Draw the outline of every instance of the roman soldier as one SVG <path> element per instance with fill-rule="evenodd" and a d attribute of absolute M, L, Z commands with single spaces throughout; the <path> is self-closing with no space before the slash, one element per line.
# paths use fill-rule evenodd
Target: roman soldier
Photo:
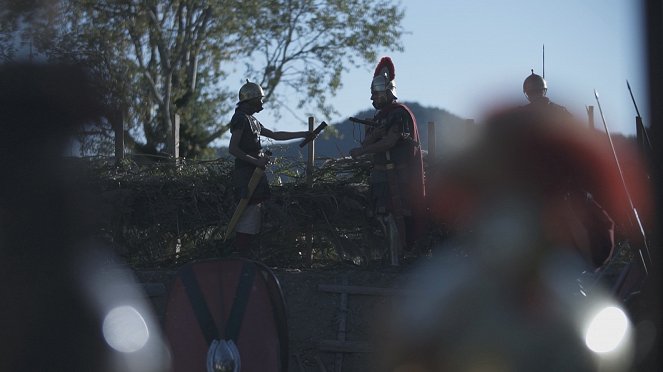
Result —
<path fill-rule="evenodd" d="M 371 85 L 371 100 L 376 112 L 372 120 L 376 125 L 367 127 L 366 134 L 361 146 L 350 151 L 350 155 L 354 158 L 366 154 L 372 154 L 374 166 L 370 178 L 371 195 L 374 212 L 384 227 L 391 244 L 392 265 L 397 263 L 401 248 L 410 250 L 425 227 L 425 205 L 424 201 L 425 193 L 422 155 L 419 143 L 419 135 L 415 117 L 407 106 L 397 101 L 394 65 L 390 57 L 383 57 L 376 67 Z"/>
<path fill-rule="evenodd" d="M 299 138 L 312 139 L 317 135 L 309 131 L 288 132 L 284 131 L 273 131 L 264 127 L 253 115 L 263 110 L 264 91 L 259 85 L 248 81 L 239 89 L 239 100 L 230 124 L 231 137 L 229 145 L 229 153 L 235 157 L 235 163 L 232 183 L 237 201 L 249 197 L 248 206 L 243 210 L 235 227 L 235 248 L 241 255 L 250 255 L 250 251 L 255 244 L 255 237 L 261 230 L 261 205 L 270 195 L 269 186 L 266 177 L 263 173 L 252 194 L 248 195 L 248 185 L 257 167 L 264 170 L 269 160 L 262 148 L 261 141 L 261 135 L 276 140 L 287 140 Z"/>

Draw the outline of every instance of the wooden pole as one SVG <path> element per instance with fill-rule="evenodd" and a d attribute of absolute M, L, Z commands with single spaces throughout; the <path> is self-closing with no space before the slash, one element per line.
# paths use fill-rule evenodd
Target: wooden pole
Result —
<path fill-rule="evenodd" d="M 587 108 L 588 121 L 589 129 L 593 130 L 595 129 L 594 116 L 594 106 L 589 105 Z"/>
<path fill-rule="evenodd" d="M 645 144 L 644 135 L 645 135 L 641 117 L 640 116 L 636 116 L 636 138 L 639 149 L 645 153 L 644 151 L 646 147 Z"/>
<path fill-rule="evenodd" d="M 112 115 L 114 116 L 110 119 L 113 127 L 115 139 L 115 160 L 117 165 L 124 157 L 124 109 L 116 110 Z"/>
<path fill-rule="evenodd" d="M 347 321 L 348 305 L 348 294 L 343 291 L 340 295 L 340 304 L 338 324 L 337 338 L 337 342 L 342 344 L 346 342 Z M 343 354 L 337 351 L 335 357 L 335 361 L 334 368 L 335 372 L 342 372 Z M 348 285 L 348 279 L 347 275 L 343 275 L 341 285 L 346 286 Z"/>
<path fill-rule="evenodd" d="M 315 140 L 308 142 L 308 155 L 306 173 L 306 182 L 308 187 L 311 188 L 313 183 L 313 176 L 315 153 Z M 312 259 L 313 241 L 314 237 L 313 232 L 313 225 L 309 223 L 306 227 L 306 248 L 304 252 L 304 263 L 309 267 L 312 263 Z M 308 117 L 308 130 L 313 131 L 315 127 L 315 121 L 314 117 Z"/>
<path fill-rule="evenodd" d="M 436 155 L 436 143 L 435 126 L 434 122 L 430 121 L 429 123 L 428 121 L 428 155 L 429 161 L 433 161 L 435 159 Z"/>
<path fill-rule="evenodd" d="M 313 171 L 315 155 L 315 140 L 308 143 L 308 156 L 306 172 L 307 180 L 307 185 L 311 188 L 313 181 Z M 308 130 L 313 131 L 315 127 L 315 121 L 314 117 L 308 117 Z"/>
<path fill-rule="evenodd" d="M 180 134 L 180 115 L 175 113 L 174 118 L 173 125 L 171 133 L 171 147 L 173 150 L 173 156 L 175 160 L 179 159 Z"/>

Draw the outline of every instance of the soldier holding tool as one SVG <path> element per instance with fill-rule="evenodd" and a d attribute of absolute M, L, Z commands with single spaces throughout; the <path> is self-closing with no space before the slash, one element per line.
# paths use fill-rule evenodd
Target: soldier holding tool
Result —
<path fill-rule="evenodd" d="M 264 170 L 269 160 L 269 153 L 263 150 L 260 137 L 264 136 L 276 140 L 288 140 L 298 138 L 304 138 L 306 142 L 315 139 L 316 133 L 309 131 L 290 132 L 286 131 L 272 131 L 264 127 L 253 115 L 263 110 L 264 92 L 260 85 L 248 81 L 239 89 L 239 102 L 230 124 L 231 137 L 229 145 L 229 153 L 235 157 L 235 163 L 232 182 L 238 203 L 238 207 L 233 216 L 226 232 L 226 240 L 234 228 L 236 232 L 234 247 L 236 251 L 243 255 L 248 254 L 261 227 L 261 203 L 269 197 L 270 193 L 268 182 Z"/>
<path fill-rule="evenodd" d="M 392 60 L 388 57 L 383 57 L 377 66 L 371 85 L 371 101 L 377 112 L 371 121 L 350 119 L 367 125 L 365 138 L 360 147 L 351 150 L 350 155 L 355 158 L 365 154 L 373 154 L 374 165 L 370 180 L 373 207 L 378 218 L 385 228 L 391 247 L 391 263 L 397 266 L 401 248 L 411 250 L 418 236 L 424 227 L 425 193 L 422 154 L 419 145 L 419 135 L 415 117 L 407 106 L 396 101 L 395 72 Z"/>

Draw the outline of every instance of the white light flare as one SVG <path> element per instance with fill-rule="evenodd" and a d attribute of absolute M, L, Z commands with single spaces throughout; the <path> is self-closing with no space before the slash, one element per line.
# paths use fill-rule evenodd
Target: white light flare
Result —
<path fill-rule="evenodd" d="M 147 325 L 142 315 L 133 306 L 118 306 L 109 311 L 104 319 L 102 328 L 104 337 L 107 343 L 114 349 L 120 352 L 131 353 L 138 351 L 144 347 L 149 339 L 150 335 Z"/>
<path fill-rule="evenodd" d="M 622 309 L 614 306 L 609 306 L 604 308 L 594 316 L 590 322 L 585 335 L 585 342 L 588 348 L 596 353 L 609 353 L 617 350 L 623 342 L 630 328 L 630 323 L 626 315 Z"/>

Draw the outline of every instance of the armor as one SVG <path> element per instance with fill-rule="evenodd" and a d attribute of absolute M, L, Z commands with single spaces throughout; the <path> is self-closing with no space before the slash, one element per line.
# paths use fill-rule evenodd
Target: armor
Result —
<path fill-rule="evenodd" d="M 258 84 L 250 82 L 247 79 L 246 83 L 240 88 L 239 93 L 239 103 L 247 101 L 252 99 L 259 98 L 264 98 L 264 92 L 262 88 Z"/>

